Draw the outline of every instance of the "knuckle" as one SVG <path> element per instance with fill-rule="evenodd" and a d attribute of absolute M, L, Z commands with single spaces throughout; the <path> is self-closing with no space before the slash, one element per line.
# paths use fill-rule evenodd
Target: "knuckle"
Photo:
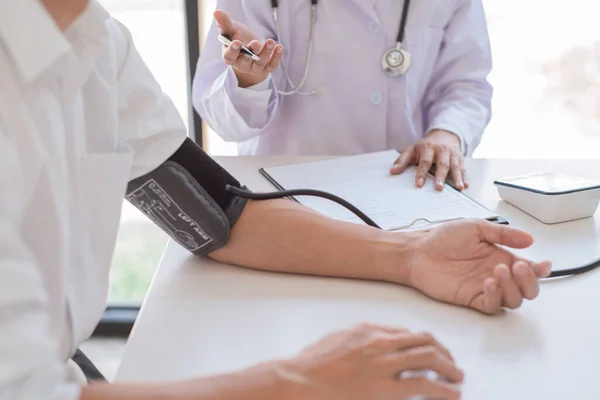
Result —
<path fill-rule="evenodd" d="M 270 70 L 274 70 L 279 66 L 280 62 L 280 60 L 279 59 L 275 59 L 269 64 L 269 68 Z"/>
<path fill-rule="evenodd" d="M 437 145 L 437 150 L 440 152 L 449 152 L 450 150 L 450 149 L 447 145 L 443 144 L 439 144 L 441 145 Z"/>
<path fill-rule="evenodd" d="M 352 329 L 353 334 L 357 337 L 365 338 L 369 338 L 373 333 L 375 330 L 375 326 L 371 323 L 367 322 L 363 322 L 358 324 Z"/>
<path fill-rule="evenodd" d="M 382 348 L 386 346 L 388 342 L 388 340 L 381 336 L 377 335 L 372 337 L 366 342 L 366 347 L 373 348 Z"/>
<path fill-rule="evenodd" d="M 423 360 L 429 364 L 432 364 L 436 362 L 439 358 L 439 353 L 437 349 L 435 347 L 431 346 L 427 346 L 424 350 L 422 354 Z"/>
<path fill-rule="evenodd" d="M 437 163 L 437 166 L 442 169 L 446 169 L 446 170 L 450 168 L 450 164 L 449 162 L 445 160 L 442 160 Z"/>
<path fill-rule="evenodd" d="M 373 326 L 373 324 L 368 322 L 362 322 L 355 326 L 355 328 L 359 331 L 368 331 L 372 330 Z"/>

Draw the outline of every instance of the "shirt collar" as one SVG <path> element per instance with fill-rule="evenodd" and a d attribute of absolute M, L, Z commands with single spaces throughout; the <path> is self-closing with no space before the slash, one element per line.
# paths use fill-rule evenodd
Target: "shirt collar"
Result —
<path fill-rule="evenodd" d="M 38 0 L 14 0 L 10 1 L 0 1 L 0 39 L 5 45 L 17 68 L 28 83 L 35 80 L 61 58 L 71 50 L 70 44 L 47 11 Z"/>
<path fill-rule="evenodd" d="M 105 33 L 105 22 L 111 15 L 95 0 L 90 0 L 89 5 L 85 11 L 71 25 L 66 31 L 66 37 L 69 39 L 81 34 L 91 37 L 97 36 L 98 34 Z"/>

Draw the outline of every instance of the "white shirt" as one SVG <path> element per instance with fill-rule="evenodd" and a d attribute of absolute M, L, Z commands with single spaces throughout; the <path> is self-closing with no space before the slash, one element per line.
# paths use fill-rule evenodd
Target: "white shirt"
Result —
<path fill-rule="evenodd" d="M 69 374 L 67 362 L 81 342 L 89 337 L 101 317 L 106 304 L 110 263 L 116 238 L 122 201 L 128 180 L 152 171 L 174 153 L 186 137 L 185 127 L 173 104 L 164 94 L 135 49 L 129 32 L 94 1 L 87 10 L 64 35 L 37 0 L 0 0 L 0 399 L 79 399 L 80 383 Z"/>
<path fill-rule="evenodd" d="M 217 40 L 218 30 L 214 22 L 209 32 L 198 64 L 193 89 L 193 105 L 208 125 L 226 141 L 237 142 L 240 155 L 349 155 L 391 149 L 402 149 L 417 142 L 434 129 L 448 130 L 460 138 L 463 153 L 470 155 L 476 149 L 491 115 L 492 88 L 487 78 L 492 66 L 491 51 L 482 0 L 412 0 L 409 5 L 402 47 L 411 55 L 411 67 L 405 75 L 389 77 L 383 70 L 381 64 L 384 53 L 395 46 L 405 0 L 378 1 L 375 7 L 367 0 L 320 0 L 318 4 L 309 74 L 302 92 L 309 92 L 321 87 L 321 93 L 313 96 L 280 96 L 275 89 L 292 90 L 280 65 L 264 83 L 253 88 L 240 89 L 234 71 L 222 61 L 222 44 Z M 294 85 L 301 83 L 307 61 L 311 23 L 311 2 L 307 0 L 281 0 L 279 10 L 280 31 L 275 25 L 270 2 L 266 0 L 217 0 L 217 7 L 228 12 L 231 18 L 248 26 L 260 39 L 273 38 L 285 46 L 284 56 Z"/>

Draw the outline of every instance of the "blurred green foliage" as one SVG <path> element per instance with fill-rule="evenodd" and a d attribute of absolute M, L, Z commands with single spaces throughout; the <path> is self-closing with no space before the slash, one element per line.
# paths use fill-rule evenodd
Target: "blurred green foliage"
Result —
<path fill-rule="evenodd" d="M 110 277 L 110 287 L 108 301 L 110 305 L 140 305 L 146 294 L 159 263 L 160 259 L 168 241 L 168 236 L 149 220 L 140 218 L 134 218 L 121 221 Z"/>

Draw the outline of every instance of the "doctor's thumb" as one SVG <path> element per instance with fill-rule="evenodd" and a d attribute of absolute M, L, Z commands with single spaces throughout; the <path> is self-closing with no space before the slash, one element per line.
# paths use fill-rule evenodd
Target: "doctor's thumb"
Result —
<path fill-rule="evenodd" d="M 221 33 L 228 34 L 232 32 L 234 27 L 233 22 L 225 11 L 218 9 L 212 14 L 216 22 L 217 26 L 221 32 Z"/>

